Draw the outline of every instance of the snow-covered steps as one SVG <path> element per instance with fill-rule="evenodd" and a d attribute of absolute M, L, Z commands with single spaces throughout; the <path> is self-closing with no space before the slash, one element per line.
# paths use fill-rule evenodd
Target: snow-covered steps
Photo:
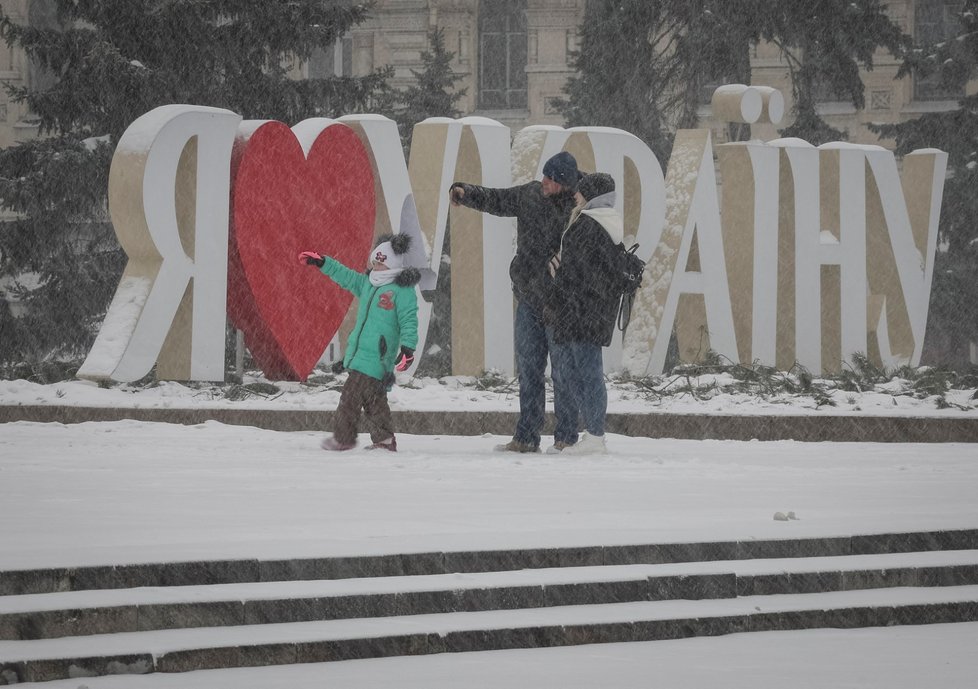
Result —
<path fill-rule="evenodd" d="M 545 568 L 759 559 L 978 549 L 978 528 L 940 531 L 890 533 L 814 538 L 594 546 L 481 551 L 431 552 L 282 560 L 230 560 L 174 562 L 16 570 L 0 570 L 0 596 L 79 590 L 305 580 L 339 579 L 483 572 Z"/>
<path fill-rule="evenodd" d="M 978 584 L 978 550 L 805 558 L 557 568 L 484 573 L 371 578 L 96 590 L 0 597 L 0 640 L 22 640 L 181 628 L 231 626 L 442 613 L 662 600 L 735 598 L 741 596 L 838 591 L 893 587 L 921 587 Z"/>
<path fill-rule="evenodd" d="M 649 641 L 744 632 L 800 629 L 831 626 L 841 628 L 968 621 L 978 620 L 978 586 L 933 588 L 901 588 L 806 594 L 755 596 L 719 600 L 642 602 L 377 618 L 128 633 L 30 641 L 0 641 L 0 682 L 36 682 L 110 674 L 135 674 L 332 661 L 391 656 L 631 641 Z"/>
<path fill-rule="evenodd" d="M 63 570 L 59 578 L 0 572 L 8 593 L 0 596 L 0 684 L 126 673 L 175 672 L 207 668 L 246 667 L 386 656 L 625 641 L 643 641 L 755 631 L 978 621 L 978 529 L 811 539 L 453 553 L 431 553 L 255 563 L 240 577 L 225 563 L 184 563 Z M 16 591 L 18 582 L 47 592 Z"/>

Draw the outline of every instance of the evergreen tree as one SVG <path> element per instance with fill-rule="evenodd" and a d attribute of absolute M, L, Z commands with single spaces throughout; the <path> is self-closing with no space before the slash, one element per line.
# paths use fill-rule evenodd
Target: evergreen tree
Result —
<path fill-rule="evenodd" d="M 25 377 L 51 353 L 74 358 L 80 357 L 126 263 L 107 218 L 105 196 L 112 149 L 106 142 L 65 137 L 40 138 L 0 151 L 0 203 L 17 215 L 0 223 L 0 276 L 6 284 L 6 299 L 16 305 L 17 316 L 0 300 L 0 363 L 30 362 L 26 372 L 21 370 L 16 377 Z"/>
<path fill-rule="evenodd" d="M 978 342 L 978 181 L 978 94 L 961 97 L 955 110 L 927 114 L 904 123 L 871 127 L 884 138 L 895 139 L 897 155 L 903 155 L 919 148 L 938 148 L 948 153 L 948 169 L 939 229 L 940 247 L 935 266 L 925 355 L 935 363 L 963 364 L 968 361 L 969 342 Z M 950 92 L 965 93 L 966 82 L 978 76 L 978 0 L 965 0 L 959 14 L 960 30 L 956 38 L 936 45 L 922 45 L 907 53 L 899 75 L 912 74 L 921 77 L 939 75 L 940 85 Z"/>
<path fill-rule="evenodd" d="M 400 93 L 401 106 L 396 117 L 403 139 L 409 145 L 411 138 L 413 125 L 429 117 L 443 117 L 458 118 L 462 113 L 455 105 L 467 94 L 467 89 L 455 90 L 455 84 L 465 78 L 452 72 L 451 61 L 456 54 L 445 49 L 444 28 L 438 26 L 430 33 L 429 40 L 430 50 L 421 53 L 422 71 L 410 70 L 417 82 Z"/>
<path fill-rule="evenodd" d="M 823 120 L 816 110 L 817 101 L 826 94 L 850 102 L 857 110 L 865 107 L 864 85 L 860 76 L 860 69 L 871 71 L 874 65 L 873 56 L 877 48 L 884 48 L 897 58 L 905 53 L 909 39 L 885 12 L 886 6 L 878 0 L 809 0 L 803 3 L 792 0 L 778 0 L 772 4 L 773 13 L 766 10 L 759 14 L 762 23 L 761 37 L 779 47 L 788 67 L 792 83 L 793 123 L 780 132 L 783 136 L 801 138 L 815 145 L 848 138 L 847 133 L 834 129 Z"/>
<path fill-rule="evenodd" d="M 607 126 L 620 128 L 633 134 L 645 142 L 662 162 L 667 160 L 672 141 L 672 133 L 660 99 L 668 90 L 663 46 L 667 45 L 673 29 L 662 2 L 655 0 L 587 0 L 579 30 L 580 50 L 571 57 L 571 65 L 577 73 L 568 80 L 564 90 L 568 97 L 556 104 L 569 126 Z"/>
<path fill-rule="evenodd" d="M 781 133 L 786 136 L 797 136 L 816 144 L 846 138 L 846 134 L 828 126 L 815 110 L 820 93 L 831 93 L 863 108 L 864 90 L 859 71 L 873 68 L 873 53 L 879 46 L 901 55 L 906 45 L 906 37 L 886 15 L 884 5 L 876 0 L 812 0 L 806 3 L 795 0 L 588 0 L 581 29 L 581 50 L 572 60 L 577 74 L 569 80 L 562 111 L 569 125 L 606 125 L 619 127 L 640 136 L 659 155 L 667 155 L 671 131 L 698 126 L 697 109 L 709 97 L 702 89 L 717 83 L 751 83 L 750 50 L 762 40 L 777 45 L 786 60 L 792 84 L 794 122 Z"/>
<path fill-rule="evenodd" d="M 687 2 L 670 2 L 665 4 L 674 28 L 670 37 L 673 46 L 668 52 L 666 82 L 673 85 L 683 85 L 661 95 L 667 112 L 675 113 L 674 123 L 677 128 L 696 128 L 699 124 L 698 110 L 712 95 L 712 88 L 719 84 L 738 83 L 751 84 L 750 50 L 760 40 L 762 0 L 691 0 Z M 749 138 L 749 128 L 732 124 L 730 128 L 732 140 Z"/>
<path fill-rule="evenodd" d="M 38 89 L 7 85 L 11 99 L 26 103 L 38 120 L 42 138 L 0 151 L 0 204 L 14 219 L 0 223 L 0 276 L 15 285 L 12 291 L 26 311 L 16 319 L 0 308 L 0 362 L 83 356 L 94 338 L 93 325 L 100 321 L 126 261 L 107 221 L 107 171 L 117 140 L 132 121 L 155 107 L 175 102 L 227 108 L 249 119 L 278 119 L 291 124 L 306 118 L 388 107 L 388 68 L 361 78 L 290 79 L 290 65 L 328 47 L 367 15 L 365 5 L 320 0 L 51 0 L 57 19 L 52 26 L 21 26 L 0 10 L 0 36 L 11 46 L 22 47 L 34 65 L 51 75 L 51 86 Z"/>

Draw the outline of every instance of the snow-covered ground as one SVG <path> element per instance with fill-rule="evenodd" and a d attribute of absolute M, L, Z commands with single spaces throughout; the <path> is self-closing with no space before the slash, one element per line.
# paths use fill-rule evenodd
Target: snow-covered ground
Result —
<path fill-rule="evenodd" d="M 662 440 L 609 435 L 607 456 L 515 455 L 491 451 L 504 437 L 400 435 L 397 454 L 362 449 L 333 455 L 319 449 L 320 432 L 287 433 L 208 422 L 195 426 L 124 421 L 67 425 L 20 422 L 0 426 L 0 475 L 4 487 L 0 510 L 0 552 L 6 568 L 233 557 L 339 555 L 525 547 L 842 535 L 906 530 L 978 527 L 978 447 L 967 444 L 884 444 Z M 795 512 L 796 520 L 776 521 L 776 512 Z"/>
<path fill-rule="evenodd" d="M 321 433 L 285 433 L 209 422 L 196 426 L 121 421 L 67 425 L 23 422 L 0 425 L 0 569 L 232 557 L 271 558 L 417 551 L 841 535 L 908 530 L 978 528 L 978 447 L 964 444 L 883 444 L 658 440 L 610 435 L 608 456 L 502 455 L 490 450 L 503 436 L 400 436 L 398 454 L 358 451 L 329 455 L 318 448 Z M 707 639 L 392 659 L 178 675 L 75 680 L 42 685 L 52 688 L 230 687 L 625 687 L 971 687 L 978 672 L 978 623 L 881 629 L 758 633 Z M 144 390 L 104 389 L 81 381 L 44 386 L 18 381 L 1 381 L 0 404 L 59 404 L 116 406 L 230 406 L 332 408 L 339 392 L 315 386 L 283 385 L 281 393 L 228 401 L 221 389 L 167 384 Z M 677 397 L 663 407 L 633 391 L 615 390 L 612 411 L 661 410 L 731 413 L 822 412 L 975 415 L 973 391 L 963 391 L 949 410 L 906 395 L 857 395 L 829 411 L 783 402 Z M 515 392 L 481 391 L 473 385 L 436 381 L 392 392 L 395 409 L 516 409 Z M 793 512 L 798 519 L 775 520 L 775 512 Z"/>

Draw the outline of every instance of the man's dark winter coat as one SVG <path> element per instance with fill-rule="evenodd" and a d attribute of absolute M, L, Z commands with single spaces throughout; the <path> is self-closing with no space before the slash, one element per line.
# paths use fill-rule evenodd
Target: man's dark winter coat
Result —
<path fill-rule="evenodd" d="M 518 300 L 526 302 L 541 312 L 547 304 L 551 281 L 547 267 L 549 260 L 558 250 L 562 233 L 566 226 L 575 204 L 574 195 L 568 190 L 548 197 L 543 194 L 541 181 L 534 181 L 523 185 L 501 189 L 462 184 L 464 195 L 458 200 L 464 206 L 501 217 L 517 217 L 517 253 L 510 264 L 510 275 L 514 292 Z"/>

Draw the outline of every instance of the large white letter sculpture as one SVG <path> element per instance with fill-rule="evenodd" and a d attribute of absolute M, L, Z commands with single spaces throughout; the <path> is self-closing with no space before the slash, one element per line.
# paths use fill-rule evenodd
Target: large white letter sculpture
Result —
<path fill-rule="evenodd" d="M 626 338 L 614 340 L 605 358 L 606 371 L 625 369 L 639 375 L 661 373 L 672 331 L 676 331 L 681 360 L 694 361 L 711 349 L 733 361 L 765 363 L 785 370 L 799 363 L 813 372 L 835 371 L 861 352 L 882 365 L 918 364 L 924 337 L 947 155 L 928 149 L 905 156 L 902 180 L 892 153 L 879 147 L 829 144 L 816 148 L 800 140 L 724 144 L 717 151 L 723 182 L 719 198 L 709 130 L 678 131 L 666 178 L 652 151 L 632 134 L 611 128 L 531 126 L 517 133 L 511 147 L 509 128 L 491 120 L 433 118 L 415 125 L 410 161 L 406 165 L 393 121 L 373 114 L 341 117 L 367 150 L 374 186 L 374 233 L 405 232 L 416 238 L 410 263 L 422 270 L 421 290 L 435 288 L 448 221 L 451 215 L 453 373 L 473 376 L 490 369 L 513 373 L 513 303 L 507 267 L 515 249 L 515 221 L 449 206 L 447 191 L 453 179 L 497 188 L 539 179 L 545 160 L 562 149 L 574 154 L 582 170 L 607 172 L 614 177 L 628 242 L 637 242 L 648 263 Z M 132 381 L 146 375 L 157 361 L 160 378 L 214 380 L 223 378 L 231 156 L 239 115 L 220 109 L 165 105 L 136 120 L 122 138 L 110 169 L 109 211 L 129 263 L 94 346 L 78 375 Z M 713 105 L 719 115 L 744 122 L 779 118 L 784 104 L 774 90 L 734 85 L 718 92 Z M 421 301 L 419 361 L 432 307 Z"/>
<path fill-rule="evenodd" d="M 666 209 L 665 228 L 646 269 L 645 279 L 636 299 L 632 322 L 625 339 L 625 368 L 634 374 L 644 375 L 662 372 L 673 324 L 677 322 L 677 334 L 681 354 L 685 360 L 694 360 L 711 349 L 731 358 L 738 356 L 724 259 L 710 132 L 703 130 L 681 130 L 677 135 L 666 179 Z"/>
<path fill-rule="evenodd" d="M 513 306 L 507 266 L 515 248 L 515 224 L 512 219 L 471 212 L 458 212 L 451 212 L 452 310 L 452 351 L 453 373 L 465 375 L 480 375 L 484 370 L 495 369 L 511 375 L 514 369 Z M 510 129 L 485 118 L 467 117 L 454 124 L 449 121 L 423 123 L 422 128 L 437 136 L 440 128 L 446 140 L 446 161 L 452 169 L 454 179 L 490 187 L 509 187 L 512 182 L 509 151 Z M 423 177 L 422 165 L 417 165 L 412 152 L 411 161 L 412 182 Z M 442 198 L 447 197 L 449 183 L 430 191 Z M 435 203 L 431 198 L 426 205 Z"/>
<path fill-rule="evenodd" d="M 919 366 L 926 326 L 936 247 L 938 226 L 948 153 L 932 149 L 918 150 L 904 157 L 902 187 L 893 154 L 880 148 L 866 152 L 867 253 L 869 266 L 870 344 L 869 354 L 885 365 L 907 364 Z"/>
<path fill-rule="evenodd" d="M 158 108 L 137 119 L 121 137 L 110 168 L 109 210 L 117 236 L 130 259 L 91 352 L 78 372 L 79 377 L 131 381 L 147 375 L 158 360 L 158 377 L 182 380 L 223 380 L 226 317 L 230 158 L 239 115 L 226 110 L 189 106 L 172 105 Z"/>
<path fill-rule="evenodd" d="M 756 143 L 733 143 L 718 146 L 719 165 L 722 179 L 722 213 L 723 244 L 740 362 L 751 362 L 754 358 L 764 362 L 775 362 L 779 352 L 786 348 L 793 353 L 793 337 L 779 336 L 778 301 L 793 294 L 793 281 L 787 284 L 779 284 L 779 255 L 784 251 L 793 250 L 793 243 L 787 248 L 780 247 L 778 217 L 779 149 Z M 787 361 L 785 367 L 789 369 L 793 361 Z"/>
<path fill-rule="evenodd" d="M 882 365 L 919 364 L 926 322 L 946 157 L 941 151 L 918 151 L 905 157 L 902 185 L 893 154 L 879 147 L 833 143 L 817 148 L 797 139 L 758 143 L 720 146 L 720 166 L 724 181 L 724 242 L 741 363 L 755 361 L 787 370 L 797 363 L 814 372 L 837 371 L 859 353 Z"/>

